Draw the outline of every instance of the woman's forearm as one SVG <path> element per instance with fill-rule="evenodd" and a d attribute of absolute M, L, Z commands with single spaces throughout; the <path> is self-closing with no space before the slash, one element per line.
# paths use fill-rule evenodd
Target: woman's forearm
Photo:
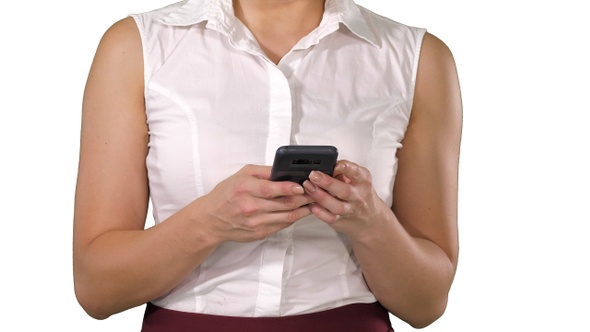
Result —
<path fill-rule="evenodd" d="M 215 248 L 216 244 L 202 234 L 188 215 L 186 210 L 193 207 L 189 206 L 171 217 L 166 221 L 146 230 L 113 230 L 100 235 L 74 256 L 74 273 L 76 294 L 80 303 L 90 316 L 103 320 L 111 315 L 142 304 L 154 299 L 168 292 L 201 263 Z"/>
<path fill-rule="evenodd" d="M 353 249 L 361 266 L 366 282 L 379 301 L 391 312 L 414 327 L 423 327 L 430 324 L 442 315 L 446 307 L 448 293 L 454 277 L 455 269 L 450 259 L 441 248 L 433 242 L 426 239 L 412 237 L 399 222 L 391 210 L 384 206 L 382 211 L 379 215 L 379 222 L 374 224 L 360 237 L 352 240 Z"/>
<path fill-rule="evenodd" d="M 139 229 L 137 223 L 120 221 L 90 220 L 98 217 L 81 201 L 81 210 L 76 221 L 80 228 L 74 245 L 74 268 L 77 294 L 79 301 L 88 313 L 95 318 L 105 318 L 112 314 L 147 302 L 163 295 L 178 284 L 207 258 L 220 243 L 231 242 L 245 243 L 262 240 L 312 213 L 307 206 L 311 201 L 299 184 L 288 182 L 274 182 L 266 180 L 270 174 L 270 166 L 247 165 L 236 173 L 220 183 L 209 193 L 197 199 L 161 223 L 146 230 Z M 111 226 L 105 231 L 96 231 L 93 222 L 118 225 L 127 225 L 127 230 L 122 230 L 122 226 Z M 138 212 L 130 214 L 133 219 L 140 219 Z"/>

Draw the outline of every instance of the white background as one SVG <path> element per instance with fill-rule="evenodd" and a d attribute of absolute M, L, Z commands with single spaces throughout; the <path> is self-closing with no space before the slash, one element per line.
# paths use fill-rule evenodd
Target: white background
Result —
<path fill-rule="evenodd" d="M 455 55 L 462 87 L 464 106 L 464 129 L 460 175 L 460 263 L 446 314 L 424 331 L 590 331 L 587 318 L 590 311 L 589 263 L 590 245 L 587 234 L 590 217 L 590 147 L 590 0 L 417 1 L 358 0 L 359 4 L 406 24 L 424 27 L 447 43 Z M 39 0 L 3 2 L 0 24 L 0 309 L 2 331 L 54 330 L 59 331 L 139 331 L 143 308 L 136 308 L 99 322 L 87 316 L 77 304 L 73 291 L 71 260 L 72 213 L 77 164 L 81 100 L 87 73 L 100 37 L 111 24 L 130 13 L 154 9 L 172 2 L 167 0 L 40 1 Z M 393 320 L 397 332 L 412 331 L 404 322 Z"/>

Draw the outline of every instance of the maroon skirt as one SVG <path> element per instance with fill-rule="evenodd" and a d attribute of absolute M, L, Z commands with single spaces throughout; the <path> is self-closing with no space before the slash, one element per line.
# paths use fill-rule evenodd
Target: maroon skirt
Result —
<path fill-rule="evenodd" d="M 267 332 L 275 331 L 280 332 L 380 332 L 394 331 L 392 330 L 388 312 L 378 303 L 368 304 L 353 304 L 334 309 L 315 313 L 291 316 L 277 317 L 241 317 L 219 316 L 194 313 L 179 312 L 158 307 L 148 302 L 143 322 L 142 332 L 203 332 L 216 331 L 223 332 L 227 331 L 256 332 L 260 331 Z"/>

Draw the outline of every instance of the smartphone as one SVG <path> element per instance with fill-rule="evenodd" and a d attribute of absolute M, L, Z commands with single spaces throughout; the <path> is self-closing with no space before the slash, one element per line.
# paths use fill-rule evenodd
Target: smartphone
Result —
<path fill-rule="evenodd" d="M 332 176 L 337 161 L 338 153 L 337 148 L 333 146 L 315 145 L 289 145 L 279 147 L 276 152 L 270 179 L 273 181 L 291 181 L 301 184 L 308 178 L 311 171 L 316 170 Z"/>

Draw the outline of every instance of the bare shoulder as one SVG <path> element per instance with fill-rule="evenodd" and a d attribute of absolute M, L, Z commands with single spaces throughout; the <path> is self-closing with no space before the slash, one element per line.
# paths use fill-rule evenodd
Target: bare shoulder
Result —
<path fill-rule="evenodd" d="M 143 51 L 141 38 L 135 21 L 132 17 L 127 17 L 113 24 L 104 34 L 99 43 L 90 71 L 85 91 L 85 107 L 89 104 L 108 106 L 103 97 L 106 93 L 113 97 L 119 97 L 118 101 L 124 104 L 129 101 L 143 102 Z"/>
<path fill-rule="evenodd" d="M 138 28 L 135 20 L 131 17 L 126 17 L 116 22 L 107 29 L 101 40 L 100 46 L 103 47 L 118 49 L 132 49 L 141 46 L 141 41 Z"/>
<path fill-rule="evenodd" d="M 125 70 L 139 70 L 143 68 L 143 54 L 140 34 L 134 19 L 129 16 L 113 24 L 104 34 L 99 44 L 94 61 L 93 66 L 99 66 L 103 65 L 110 67 L 118 71 Z"/>
<path fill-rule="evenodd" d="M 430 116 L 435 110 L 460 112 L 461 107 L 459 81 L 454 57 L 448 46 L 439 38 L 427 32 L 424 37 L 421 49 L 416 82 L 414 101 L 413 113 L 418 116 L 421 110 L 427 110 Z"/>
<path fill-rule="evenodd" d="M 441 40 L 430 33 L 426 33 L 421 48 L 417 74 L 410 126 L 420 127 L 418 134 L 431 134 L 432 138 L 437 140 L 442 136 L 459 134 L 462 118 L 462 105 L 458 74 L 453 54 L 447 45 Z"/>
<path fill-rule="evenodd" d="M 441 70 L 448 71 L 446 74 L 456 75 L 456 67 L 453 54 L 448 46 L 440 39 L 434 35 L 427 32 L 424 36 L 421 48 L 419 67 L 421 67 L 423 72 L 427 70 L 429 74 L 435 74 L 431 71 L 435 70 L 440 72 Z"/>

